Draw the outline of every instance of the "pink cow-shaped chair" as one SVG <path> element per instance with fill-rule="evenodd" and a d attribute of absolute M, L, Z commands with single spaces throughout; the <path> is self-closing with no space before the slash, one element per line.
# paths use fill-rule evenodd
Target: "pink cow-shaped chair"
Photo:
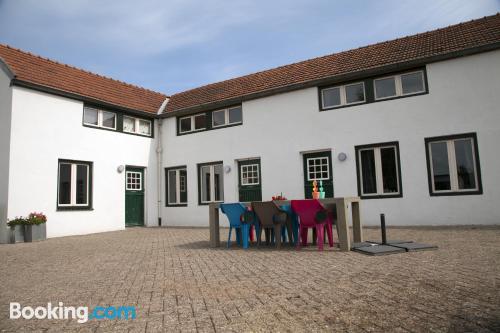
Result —
<path fill-rule="evenodd" d="M 324 231 L 326 226 L 328 239 L 330 247 L 333 247 L 333 233 L 332 229 L 333 225 L 333 215 L 328 213 L 328 211 L 323 207 L 319 201 L 314 199 L 312 200 L 291 200 L 291 207 L 293 211 L 299 218 L 299 232 L 301 241 L 298 246 L 299 249 L 302 243 L 302 247 L 307 245 L 307 236 L 309 228 L 315 228 L 317 237 L 318 248 L 321 252 L 323 249 Z"/>

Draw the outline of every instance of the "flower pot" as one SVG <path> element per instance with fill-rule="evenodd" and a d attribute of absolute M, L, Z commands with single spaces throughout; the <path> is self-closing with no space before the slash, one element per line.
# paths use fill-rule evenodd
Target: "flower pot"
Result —
<path fill-rule="evenodd" d="M 320 197 L 320 193 L 318 192 L 312 192 L 312 198 L 315 199 L 319 199 Z"/>
<path fill-rule="evenodd" d="M 325 192 L 319 192 L 320 194 L 320 199 L 324 199 L 325 197 Z"/>
<path fill-rule="evenodd" d="M 25 234 L 24 229 L 24 225 L 16 225 L 11 227 L 10 228 L 10 243 L 13 244 L 20 242 L 24 242 Z"/>
<path fill-rule="evenodd" d="M 37 225 L 26 225 L 25 228 L 25 242 L 30 242 L 44 240 L 46 239 L 46 225 L 47 224 L 44 223 Z"/>

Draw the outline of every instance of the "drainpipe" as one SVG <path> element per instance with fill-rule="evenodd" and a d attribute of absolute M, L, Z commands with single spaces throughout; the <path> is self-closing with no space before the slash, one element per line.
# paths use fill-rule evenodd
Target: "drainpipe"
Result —
<path fill-rule="evenodd" d="M 162 121 L 161 117 L 158 121 L 157 150 L 156 148 L 157 158 L 157 196 L 158 222 L 158 226 L 162 227 L 161 209 L 162 211 L 162 185 L 161 187 L 162 181 L 162 154 L 163 150 L 162 145 Z"/>
<path fill-rule="evenodd" d="M 158 226 L 161 227 L 162 225 L 162 192 L 162 172 L 163 166 L 162 155 L 163 151 L 162 144 L 162 128 L 163 118 L 158 118 L 157 145 L 156 151 L 157 157 L 157 206 L 158 222 Z M 159 116 L 163 113 L 169 100 L 168 96 L 162 104 L 159 109 L 157 113 Z"/>

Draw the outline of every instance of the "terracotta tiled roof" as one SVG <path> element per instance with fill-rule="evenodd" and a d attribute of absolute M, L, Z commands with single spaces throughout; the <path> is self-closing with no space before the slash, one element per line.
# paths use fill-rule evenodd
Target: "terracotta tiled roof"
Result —
<path fill-rule="evenodd" d="M 124 108 L 143 112 L 156 113 L 167 96 L 163 94 L 132 85 L 73 67 L 44 58 L 4 45 L 0 44 L 0 58 L 15 76 L 15 80 L 35 85 L 49 88 Z"/>
<path fill-rule="evenodd" d="M 219 103 L 248 96 L 289 86 L 299 85 L 304 83 L 396 64 L 422 60 L 493 44 L 498 44 L 500 40 L 500 14 L 498 14 L 432 31 L 393 40 L 300 62 L 252 74 L 204 86 L 172 95 L 167 105 L 166 113 L 191 109 L 197 106 Z"/>

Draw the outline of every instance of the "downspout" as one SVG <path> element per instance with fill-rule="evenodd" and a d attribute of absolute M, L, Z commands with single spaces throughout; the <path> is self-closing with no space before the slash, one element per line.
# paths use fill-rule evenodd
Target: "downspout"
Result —
<path fill-rule="evenodd" d="M 162 141 L 162 129 L 163 119 L 158 117 L 157 144 L 156 150 L 157 160 L 157 206 L 158 222 L 158 226 L 161 227 L 162 225 L 162 181 L 162 176 L 163 162 L 162 158 L 163 154 Z M 167 97 L 160 107 L 158 111 L 158 115 L 161 115 L 165 109 L 169 99 Z"/>

